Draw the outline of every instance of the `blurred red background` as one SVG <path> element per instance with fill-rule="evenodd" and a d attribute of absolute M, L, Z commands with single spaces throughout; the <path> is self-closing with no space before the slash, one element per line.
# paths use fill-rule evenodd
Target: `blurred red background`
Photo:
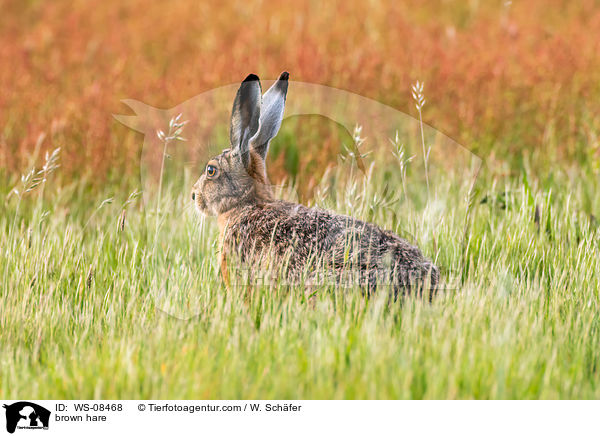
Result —
<path fill-rule="evenodd" d="M 111 114 L 129 112 L 119 101 L 130 97 L 158 107 L 168 108 L 211 88 L 240 81 L 249 71 L 271 79 L 284 69 L 290 71 L 293 80 L 324 84 L 355 92 L 416 115 L 410 92 L 412 82 L 425 81 L 424 121 L 482 155 L 510 161 L 525 152 L 543 150 L 543 157 L 558 161 L 598 150 L 594 133 L 600 124 L 600 8 L 595 1 L 460 2 L 439 0 L 386 2 L 345 0 L 332 2 L 302 1 L 291 3 L 257 2 L 174 2 L 114 1 L 92 2 L 79 0 L 73 2 L 3 1 L 0 30 L 0 166 L 10 174 L 22 171 L 38 145 L 39 151 L 62 146 L 62 165 L 67 174 L 93 171 L 100 176 L 137 171 L 136 161 L 142 138 L 115 121 Z"/>

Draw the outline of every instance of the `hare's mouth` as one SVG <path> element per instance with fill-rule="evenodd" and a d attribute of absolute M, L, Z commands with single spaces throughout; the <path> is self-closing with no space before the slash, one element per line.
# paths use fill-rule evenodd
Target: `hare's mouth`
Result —
<path fill-rule="evenodd" d="M 195 193 L 195 204 L 197 208 L 201 213 L 206 214 L 207 212 L 207 208 L 206 203 L 203 198 L 202 195 L 198 192 L 199 193 Z"/>

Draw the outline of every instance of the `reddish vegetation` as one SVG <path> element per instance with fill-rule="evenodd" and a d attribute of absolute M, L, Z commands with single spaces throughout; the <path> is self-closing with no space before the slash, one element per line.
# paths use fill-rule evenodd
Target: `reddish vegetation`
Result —
<path fill-rule="evenodd" d="M 0 25 L 0 168 L 22 169 L 42 133 L 41 149 L 63 146 L 62 161 L 66 171 L 93 168 L 104 173 L 111 168 L 138 168 L 127 163 L 136 158 L 141 139 L 113 120 L 110 114 L 126 112 L 119 99 L 134 98 L 159 107 L 169 107 L 210 88 L 238 81 L 251 71 L 270 79 L 284 69 L 291 71 L 293 80 L 327 84 L 375 98 L 399 109 L 414 113 L 409 86 L 418 79 L 425 82 L 425 121 L 478 151 L 507 157 L 521 150 L 552 146 L 558 156 L 572 155 L 585 142 L 592 125 L 597 127 L 600 102 L 600 13 L 593 0 L 548 2 L 544 0 L 516 1 L 511 5 L 431 0 L 424 6 L 416 1 L 382 3 L 354 1 L 330 2 L 299 1 L 287 4 L 236 2 L 98 2 L 94 7 L 84 0 L 72 2 L 3 2 L 3 19 Z"/>

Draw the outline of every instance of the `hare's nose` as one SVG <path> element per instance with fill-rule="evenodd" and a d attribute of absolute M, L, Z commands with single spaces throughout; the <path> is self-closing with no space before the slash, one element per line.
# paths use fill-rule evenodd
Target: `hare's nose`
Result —
<path fill-rule="evenodd" d="M 192 196 L 192 200 L 195 201 L 195 193 L 192 193 L 191 196 Z"/>

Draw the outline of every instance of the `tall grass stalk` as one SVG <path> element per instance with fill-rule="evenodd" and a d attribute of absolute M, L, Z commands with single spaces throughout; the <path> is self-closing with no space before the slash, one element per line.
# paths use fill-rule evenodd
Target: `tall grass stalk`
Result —
<path fill-rule="evenodd" d="M 406 172 L 409 164 L 414 158 L 415 156 L 405 157 L 405 150 L 404 145 L 400 142 L 399 135 L 398 131 L 396 131 L 394 139 L 390 141 L 393 147 L 393 151 L 392 152 L 399 164 L 400 168 L 400 173 L 403 191 L 405 199 L 408 200 L 408 195 L 406 185 Z"/>
<path fill-rule="evenodd" d="M 429 202 L 430 188 L 428 168 L 428 164 L 430 148 L 426 148 L 424 134 L 424 129 L 422 115 L 422 109 L 426 101 L 424 97 L 423 91 L 424 87 L 424 83 L 417 81 L 412 87 L 412 95 L 415 102 L 415 106 L 418 112 L 422 147 L 424 165 L 427 189 L 427 198 Z"/>
<path fill-rule="evenodd" d="M 162 130 L 157 130 L 157 135 L 163 146 L 163 150 L 161 158 L 161 164 L 159 176 L 159 182 L 156 201 L 155 216 L 156 220 L 155 225 L 155 241 L 159 230 L 160 221 L 162 193 L 163 185 L 165 162 L 169 157 L 168 152 L 167 154 L 169 144 L 174 141 L 186 141 L 181 135 L 184 127 L 187 121 L 180 121 L 183 114 L 178 114 L 177 116 L 170 119 L 167 134 Z"/>
<path fill-rule="evenodd" d="M 12 224 L 10 228 L 11 233 L 13 233 L 18 217 L 21 204 L 23 197 L 41 187 L 40 194 L 38 206 L 42 207 L 43 203 L 43 187 L 47 181 L 50 174 L 54 172 L 59 166 L 60 148 L 56 148 L 50 153 L 46 152 L 44 164 L 40 170 L 32 168 L 26 173 L 21 176 L 19 187 L 14 188 L 8 193 L 7 200 L 12 195 L 17 196 L 17 202 L 13 217 Z"/>

